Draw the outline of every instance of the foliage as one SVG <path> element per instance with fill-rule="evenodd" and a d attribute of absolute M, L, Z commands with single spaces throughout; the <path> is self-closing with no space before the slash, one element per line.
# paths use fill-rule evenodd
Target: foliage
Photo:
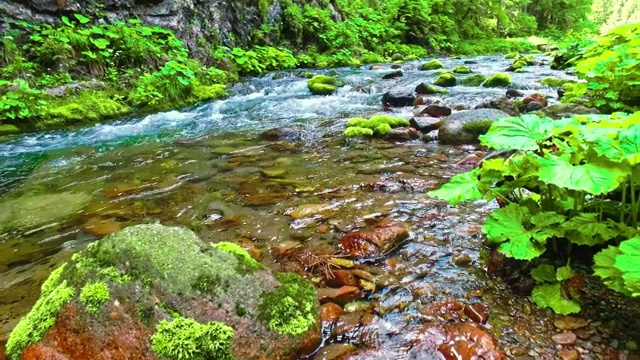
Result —
<path fill-rule="evenodd" d="M 41 91 L 30 87 L 27 82 L 21 79 L 17 79 L 12 82 L 0 80 L 0 93 L 3 93 L 0 99 L 0 123 L 10 120 L 19 120 L 41 115 L 47 104 L 45 98 L 45 94 Z M 2 91 L 3 88 L 12 90 Z"/>
<path fill-rule="evenodd" d="M 255 46 L 247 51 L 240 48 L 230 48 L 221 46 L 215 49 L 212 53 L 214 60 L 221 62 L 227 60 L 231 61 L 238 73 L 245 75 L 255 75 L 269 71 L 289 69 L 294 68 L 299 64 L 292 52 L 288 49 L 259 46 Z"/>
<path fill-rule="evenodd" d="M 91 314 L 96 314 L 100 310 L 102 306 L 106 304 L 110 298 L 109 289 L 104 282 L 97 282 L 95 283 L 87 283 L 82 289 L 80 295 L 80 300 L 85 306 L 86 311 Z"/>
<path fill-rule="evenodd" d="M 563 314 L 580 311 L 577 299 L 563 297 L 564 282 L 570 278 L 569 260 L 573 246 L 594 246 L 613 245 L 596 256 L 594 270 L 613 289 L 638 296 L 638 267 L 640 260 L 637 250 L 638 216 L 640 201 L 640 117 L 640 112 L 632 115 L 623 114 L 578 116 L 557 120 L 529 115 L 495 120 L 487 134 L 480 136 L 481 144 L 493 149 L 513 151 L 509 157 L 484 161 L 481 167 L 453 177 L 449 183 L 428 194 L 455 204 L 467 200 L 498 199 L 508 204 L 490 214 L 483 228 L 488 242 L 509 257 L 521 260 L 550 259 L 559 257 L 565 259 L 566 266 L 558 269 L 555 278 L 541 276 L 545 268 L 538 267 L 532 274 L 537 283 L 532 299 L 538 304 Z"/>
<path fill-rule="evenodd" d="M 565 96 L 565 101 L 573 101 L 587 94 L 588 98 L 588 104 L 604 112 L 609 113 L 615 111 L 635 111 L 640 109 L 640 23 L 625 25 L 616 28 L 609 33 L 597 39 L 595 43 L 585 48 L 585 53 L 581 55 L 576 64 L 577 75 L 586 80 L 586 83 L 579 83 L 571 85 Z"/>
<path fill-rule="evenodd" d="M 235 359 L 231 351 L 231 342 L 234 336 L 234 332 L 232 328 L 220 322 L 211 322 L 206 324 L 202 324 L 193 319 L 181 317 L 170 322 L 166 320 L 161 321 L 156 327 L 156 331 L 151 337 L 151 349 L 161 358 L 180 360 L 200 360 L 211 359 L 230 360 Z"/>

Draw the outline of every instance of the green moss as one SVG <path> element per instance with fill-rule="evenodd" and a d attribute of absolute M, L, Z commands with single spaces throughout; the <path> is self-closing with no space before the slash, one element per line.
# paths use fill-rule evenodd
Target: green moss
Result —
<path fill-rule="evenodd" d="M 298 75 L 299 77 L 306 78 L 310 79 L 314 77 L 314 73 L 309 71 L 304 71 Z"/>
<path fill-rule="evenodd" d="M 192 93 L 193 101 L 189 101 L 194 103 L 219 99 L 228 97 L 230 94 L 226 92 L 226 85 L 215 84 L 208 86 L 198 86 L 193 89 Z"/>
<path fill-rule="evenodd" d="M 6 354 L 10 360 L 19 360 L 23 351 L 28 346 L 41 340 L 45 333 L 55 324 L 57 315 L 64 305 L 69 302 L 74 298 L 75 292 L 73 288 L 68 285 L 66 281 L 61 281 L 61 276 L 67 266 L 63 265 L 51 273 L 49 277 L 42 286 L 41 296 L 28 314 L 22 318 L 11 333 L 6 345 Z"/>
<path fill-rule="evenodd" d="M 453 73 L 464 74 L 468 74 L 472 72 L 469 68 L 463 65 L 459 65 L 461 66 L 456 66 L 452 71 Z"/>
<path fill-rule="evenodd" d="M 162 359 L 183 360 L 207 360 L 211 359 L 222 360 L 230 360 L 235 359 L 231 350 L 231 343 L 234 336 L 234 332 L 232 328 L 220 322 L 211 322 L 206 324 L 202 324 L 191 318 L 178 318 L 171 322 L 164 320 L 159 323 L 156 327 L 156 331 L 151 337 L 151 349 L 155 353 Z"/>
<path fill-rule="evenodd" d="M 450 92 L 446 89 L 438 87 L 431 85 L 427 85 L 424 89 L 424 93 L 427 94 L 449 93 Z"/>
<path fill-rule="evenodd" d="M 476 121 L 472 121 L 465 124 L 464 124 L 462 129 L 467 132 L 476 135 L 482 135 L 487 133 L 491 126 L 493 122 L 492 120 L 480 120 Z"/>
<path fill-rule="evenodd" d="M 81 94 L 67 97 L 51 103 L 42 118 L 36 124 L 36 128 L 41 129 L 65 125 L 89 122 L 93 122 L 125 116 L 131 113 L 131 109 L 125 105 L 118 102 L 110 98 L 108 94 L 103 92 L 82 92 Z"/>
<path fill-rule="evenodd" d="M 317 311 L 315 291 L 312 285 L 296 274 L 290 273 L 276 274 L 276 277 L 281 284 L 274 292 L 270 293 L 264 294 L 261 302 L 259 306 L 259 312 L 258 319 L 264 323 L 268 328 L 281 334 L 285 334 L 295 336 L 301 335 L 308 331 L 310 327 L 316 323 L 315 315 Z"/>
<path fill-rule="evenodd" d="M 418 56 L 414 55 L 410 55 L 406 57 L 405 56 L 404 61 L 414 61 L 419 60 Z"/>
<path fill-rule="evenodd" d="M 522 68 L 519 68 L 514 71 L 516 73 L 524 73 L 528 72 L 526 70 Z"/>
<path fill-rule="evenodd" d="M 486 79 L 484 75 L 480 74 L 473 74 L 461 80 L 462 85 L 473 86 L 480 86 Z"/>
<path fill-rule="evenodd" d="M 345 129 L 344 134 L 347 137 L 354 137 L 369 136 L 373 136 L 374 131 L 371 129 L 359 127 L 347 127 L 349 128 Z"/>
<path fill-rule="evenodd" d="M 514 71 L 522 68 L 528 65 L 526 64 L 528 63 L 521 61 L 515 61 L 510 67 L 511 70 Z"/>
<path fill-rule="evenodd" d="M 405 126 L 409 126 L 409 121 L 405 119 L 390 116 L 386 115 L 377 115 L 369 119 L 359 118 L 353 118 L 348 121 L 346 125 L 348 127 L 359 127 L 371 129 L 375 129 L 382 124 L 387 124 L 392 128 Z"/>
<path fill-rule="evenodd" d="M 425 71 L 430 70 L 434 70 L 444 68 L 444 66 L 439 60 L 435 59 L 421 65 L 419 69 Z"/>
<path fill-rule="evenodd" d="M 446 87 L 451 87 L 456 85 L 457 84 L 457 80 L 453 74 L 448 72 L 440 75 L 436 81 L 432 84 L 439 86 Z"/>
<path fill-rule="evenodd" d="M 384 135 L 388 134 L 391 130 L 391 126 L 389 124 L 383 123 L 385 124 L 380 124 L 380 125 L 376 127 L 374 131 L 379 134 L 384 136 Z"/>
<path fill-rule="evenodd" d="M 308 81 L 308 88 L 312 94 L 319 95 L 328 95 L 333 93 L 337 88 L 337 80 L 332 77 L 324 75 L 317 75 L 313 77 Z"/>
<path fill-rule="evenodd" d="M 245 273 L 248 272 L 252 272 L 265 269 L 264 266 L 259 263 L 254 259 L 250 255 L 247 251 L 238 245 L 234 243 L 228 242 L 220 242 L 213 245 L 213 247 L 231 254 L 235 255 L 238 259 L 238 263 L 240 267 L 238 271 Z"/>
<path fill-rule="evenodd" d="M 520 56 L 518 53 L 508 53 L 505 57 L 505 59 L 515 59 Z"/>
<path fill-rule="evenodd" d="M 505 73 L 499 73 L 492 75 L 483 82 L 482 85 L 484 87 L 498 87 L 507 86 L 511 84 L 512 80 L 511 76 L 509 74 Z"/>
<path fill-rule="evenodd" d="M 86 311 L 90 314 L 95 314 L 108 302 L 110 298 L 109 289 L 107 285 L 103 282 L 98 282 L 94 283 L 87 283 L 82 289 L 80 296 L 80 300 L 85 306 Z"/>
<path fill-rule="evenodd" d="M 568 79 L 564 79 L 553 77 L 548 77 L 541 80 L 540 81 L 541 84 L 548 86 L 552 88 L 559 88 L 563 87 L 567 84 L 573 84 L 577 82 L 574 80 Z"/>
<path fill-rule="evenodd" d="M 0 136 L 2 135 L 6 135 L 18 133 L 20 132 L 20 129 L 14 125 L 6 124 L 1 124 L 0 127 Z"/>
<path fill-rule="evenodd" d="M 242 317 L 246 315 L 248 313 L 246 308 L 239 303 L 236 303 L 235 306 L 235 311 L 237 316 Z"/>

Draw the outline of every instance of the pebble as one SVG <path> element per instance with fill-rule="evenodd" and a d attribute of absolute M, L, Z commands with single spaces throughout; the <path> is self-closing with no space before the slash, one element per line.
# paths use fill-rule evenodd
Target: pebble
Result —
<path fill-rule="evenodd" d="M 527 354 L 528 349 L 521 347 L 513 347 L 515 348 L 511 348 L 510 351 L 513 356 L 519 356 Z"/>
<path fill-rule="evenodd" d="M 571 332 L 566 332 L 568 333 L 564 333 L 556 334 L 552 336 L 552 340 L 557 344 L 564 345 L 574 345 L 576 342 L 577 338 L 576 334 L 575 334 Z"/>
<path fill-rule="evenodd" d="M 557 353 L 558 357 L 559 357 L 564 360 L 577 360 L 581 357 L 578 351 L 574 349 L 571 350 L 562 350 Z"/>
<path fill-rule="evenodd" d="M 463 253 L 457 253 L 452 256 L 452 261 L 455 265 L 460 266 L 462 267 L 467 266 L 472 262 L 472 258 L 468 255 Z"/>
<path fill-rule="evenodd" d="M 558 318 L 554 320 L 554 324 L 557 329 L 562 330 L 575 330 L 581 328 L 586 327 L 588 324 L 586 320 L 582 318 L 571 316 L 566 316 L 564 317 Z"/>

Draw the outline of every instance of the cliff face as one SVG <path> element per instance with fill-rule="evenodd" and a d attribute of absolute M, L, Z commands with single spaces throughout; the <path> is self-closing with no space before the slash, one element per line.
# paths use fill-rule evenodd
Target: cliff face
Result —
<path fill-rule="evenodd" d="M 20 20 L 32 23 L 54 22 L 64 15 L 70 16 L 75 13 L 107 19 L 111 21 L 133 18 L 137 18 L 147 24 L 156 25 L 173 30 L 185 43 L 192 50 L 205 47 L 209 44 L 223 44 L 229 46 L 243 46 L 249 43 L 252 31 L 259 28 L 262 23 L 266 22 L 276 26 L 281 20 L 281 11 L 277 0 L 246 1 L 242 0 L 45 0 L 0 0 L 0 31 L 4 30 L 11 20 Z M 262 12 L 259 3 L 264 3 Z"/>

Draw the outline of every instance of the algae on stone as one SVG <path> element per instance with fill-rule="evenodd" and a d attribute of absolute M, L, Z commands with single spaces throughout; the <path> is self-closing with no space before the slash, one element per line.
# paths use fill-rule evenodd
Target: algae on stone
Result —
<path fill-rule="evenodd" d="M 95 314 L 108 302 L 110 298 L 109 289 L 107 285 L 103 282 L 98 282 L 94 283 L 87 283 L 82 289 L 80 295 L 80 300 L 85 306 L 86 311 L 91 314 Z"/>
<path fill-rule="evenodd" d="M 434 70 L 444 68 L 444 66 L 439 60 L 435 59 L 421 65 L 420 68 L 420 70 L 426 71 L 430 70 Z"/>
<path fill-rule="evenodd" d="M 239 268 L 237 270 L 241 272 L 251 272 L 265 269 L 265 267 L 250 256 L 248 252 L 237 244 L 223 241 L 215 244 L 214 243 L 213 247 L 231 254 L 235 255 L 237 257 L 239 264 Z"/>
<path fill-rule="evenodd" d="M 333 77 L 324 75 L 316 75 L 309 80 L 307 84 L 309 89 L 312 94 L 317 95 L 330 95 L 337 90 L 338 84 L 337 80 Z"/>
<path fill-rule="evenodd" d="M 453 73 L 464 74 L 468 74 L 472 72 L 469 68 L 463 65 L 459 65 L 461 66 L 456 66 L 452 71 Z"/>
<path fill-rule="evenodd" d="M 234 332 L 232 328 L 220 322 L 211 322 L 206 324 L 202 324 L 193 319 L 180 317 L 170 322 L 165 320 L 161 321 L 156 327 L 156 331 L 151 337 L 151 349 L 155 353 L 162 359 L 183 360 L 208 360 L 212 359 L 221 360 L 231 360 L 235 359 L 231 351 L 231 342 L 234 336 Z"/>
<path fill-rule="evenodd" d="M 480 74 L 473 74 L 461 80 L 461 84 L 469 86 L 480 86 L 486 79 L 484 75 Z"/>
<path fill-rule="evenodd" d="M 483 87 L 502 87 L 510 85 L 512 81 L 512 79 L 510 75 L 506 73 L 498 73 L 493 75 L 492 75 L 485 80 L 482 84 Z"/>
<path fill-rule="evenodd" d="M 437 86 L 447 87 L 451 87 L 456 85 L 457 84 L 457 80 L 453 74 L 451 73 L 445 72 L 439 76 L 433 84 Z"/>
<path fill-rule="evenodd" d="M 363 136 L 373 136 L 374 134 L 385 135 L 393 128 L 398 127 L 409 126 L 409 121 L 405 119 L 384 115 L 377 115 L 369 119 L 359 118 L 353 118 L 348 121 L 344 133 L 344 135 L 348 137 Z"/>

